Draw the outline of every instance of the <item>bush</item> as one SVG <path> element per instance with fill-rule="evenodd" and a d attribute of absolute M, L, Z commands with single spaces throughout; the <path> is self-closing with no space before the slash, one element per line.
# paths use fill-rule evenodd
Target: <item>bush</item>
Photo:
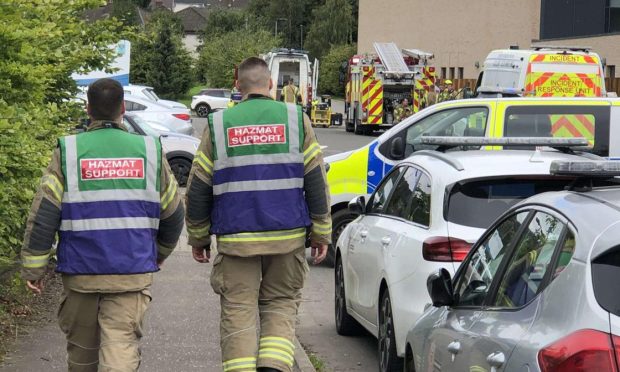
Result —
<path fill-rule="evenodd" d="M 344 96 L 344 84 L 340 83 L 341 66 L 343 62 L 347 62 L 350 57 L 356 53 L 357 48 L 355 44 L 333 45 L 329 51 L 321 61 L 319 75 L 319 91 L 322 93 L 340 96 Z"/>
<path fill-rule="evenodd" d="M 201 50 L 199 60 L 197 66 L 201 81 L 206 81 L 209 86 L 232 88 L 234 81 L 234 67 L 246 58 L 263 54 L 280 45 L 280 39 L 276 38 L 268 31 L 261 30 L 249 33 L 241 30 L 216 36 L 206 40 Z"/>
<path fill-rule="evenodd" d="M 103 68 L 114 58 L 114 50 L 108 47 L 127 35 L 122 31 L 121 24 L 114 18 L 88 24 L 80 18 L 83 11 L 101 5 L 100 0 L 74 0 L 70 2 L 43 2 L 36 0 L 15 0 L 8 6 L 3 6 L 0 15 L 0 105 L 0 207 L 0 262 L 7 263 L 13 260 L 21 245 L 26 217 L 43 169 L 48 163 L 58 136 L 65 134 L 73 125 L 73 118 L 78 117 L 79 110 L 70 99 L 77 91 L 75 83 L 71 78 L 71 73 Z"/>

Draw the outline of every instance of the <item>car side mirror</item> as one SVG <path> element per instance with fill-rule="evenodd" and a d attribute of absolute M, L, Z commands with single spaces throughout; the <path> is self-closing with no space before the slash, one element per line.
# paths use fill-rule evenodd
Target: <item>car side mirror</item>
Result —
<path fill-rule="evenodd" d="M 404 142 L 402 137 L 396 137 L 391 141 L 390 148 L 390 157 L 395 160 L 400 160 L 404 159 L 405 155 L 405 147 Z"/>
<path fill-rule="evenodd" d="M 348 210 L 352 213 L 358 215 L 364 214 L 366 205 L 365 196 L 358 196 L 350 201 L 348 205 Z"/>
<path fill-rule="evenodd" d="M 444 267 L 429 276 L 427 280 L 427 288 L 434 307 L 451 306 L 454 302 L 454 296 L 452 282 L 450 274 Z"/>

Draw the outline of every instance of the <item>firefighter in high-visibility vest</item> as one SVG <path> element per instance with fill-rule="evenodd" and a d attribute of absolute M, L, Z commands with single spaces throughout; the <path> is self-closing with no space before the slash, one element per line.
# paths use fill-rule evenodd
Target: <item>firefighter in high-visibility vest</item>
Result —
<path fill-rule="evenodd" d="M 200 263 L 210 262 L 210 233 L 216 236 L 218 254 L 214 260 L 210 283 L 222 302 L 220 329 L 223 371 L 292 371 L 295 349 L 294 340 L 296 316 L 301 292 L 308 269 L 306 261 L 305 245 L 307 233 L 316 264 L 324 259 L 331 240 L 331 224 L 329 195 L 322 152 L 308 118 L 297 104 L 273 101 L 269 96 L 272 83 L 268 66 L 261 58 L 250 57 L 238 66 L 238 84 L 244 100 L 233 108 L 211 114 L 191 171 L 187 188 L 187 229 L 194 259 Z M 257 314 L 260 319 L 260 332 L 256 332 Z"/>
<path fill-rule="evenodd" d="M 298 87 L 294 85 L 294 80 L 290 79 L 287 85 L 282 89 L 282 93 L 283 101 L 286 103 L 296 103 L 300 102 L 301 99 Z"/>
<path fill-rule="evenodd" d="M 35 293 L 41 293 L 49 257 L 57 232 L 59 236 L 56 271 L 61 272 L 64 289 L 63 298 L 58 313 L 60 329 L 66 334 L 68 371 L 137 371 L 140 363 L 139 341 L 142 335 L 142 320 L 151 300 L 150 288 L 153 276 L 175 247 L 183 227 L 184 212 L 177 186 L 158 139 L 128 133 L 123 123 L 123 86 L 113 79 L 100 79 L 91 84 L 87 93 L 88 100 L 87 111 L 92 121 L 85 133 L 61 138 L 36 194 L 28 220 L 21 254 L 22 276 L 27 282 L 27 287 Z"/>
<path fill-rule="evenodd" d="M 411 106 L 410 108 L 409 102 L 407 98 L 404 98 L 399 106 L 395 108 L 394 113 L 395 120 L 397 123 L 400 122 L 408 117 L 412 115 L 413 112 Z"/>
<path fill-rule="evenodd" d="M 454 89 L 453 85 L 451 80 L 445 80 L 444 83 L 444 87 L 440 94 L 439 93 L 438 102 L 442 102 L 447 101 L 454 99 L 453 95 Z"/>

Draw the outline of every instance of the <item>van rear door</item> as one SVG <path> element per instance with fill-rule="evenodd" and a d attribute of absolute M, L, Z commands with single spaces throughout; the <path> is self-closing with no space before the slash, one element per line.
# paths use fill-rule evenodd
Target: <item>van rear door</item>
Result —
<path fill-rule="evenodd" d="M 559 54 L 532 54 L 527 68 L 525 90 L 525 96 L 548 97 L 602 97 L 605 91 L 601 65 L 597 56 L 591 55 Z"/>

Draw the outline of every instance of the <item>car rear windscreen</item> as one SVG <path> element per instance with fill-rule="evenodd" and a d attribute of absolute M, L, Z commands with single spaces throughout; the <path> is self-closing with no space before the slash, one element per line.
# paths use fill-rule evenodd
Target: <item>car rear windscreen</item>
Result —
<path fill-rule="evenodd" d="M 449 222 L 470 227 L 487 228 L 503 213 L 522 200 L 543 192 L 563 190 L 573 179 L 553 177 L 544 177 L 530 178 L 516 177 L 514 178 L 497 178 L 460 182 L 452 186 L 444 211 L 444 217 Z"/>
<path fill-rule="evenodd" d="M 592 272 L 593 286 L 595 297 L 600 306 L 609 312 L 620 317 L 620 297 L 616 283 L 620 278 L 620 246 L 616 246 L 595 259 L 592 263 Z"/>

